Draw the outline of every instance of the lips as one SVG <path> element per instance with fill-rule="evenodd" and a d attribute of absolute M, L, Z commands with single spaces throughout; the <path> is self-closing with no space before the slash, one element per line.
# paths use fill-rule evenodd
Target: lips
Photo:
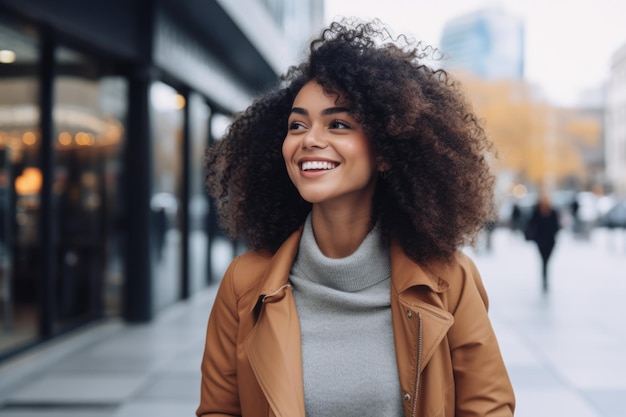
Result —
<path fill-rule="evenodd" d="M 330 170 L 336 168 L 338 164 L 334 162 L 328 161 L 304 161 L 300 163 L 300 167 L 302 171 L 323 170 Z"/>

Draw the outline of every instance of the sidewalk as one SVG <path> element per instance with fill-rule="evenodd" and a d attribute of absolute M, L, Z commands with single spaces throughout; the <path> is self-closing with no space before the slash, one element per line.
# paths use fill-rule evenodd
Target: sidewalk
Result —
<path fill-rule="evenodd" d="M 481 272 L 491 300 L 490 315 L 500 341 L 502 352 L 515 388 L 518 406 L 516 412 L 516 417 L 542 417 L 557 416 L 580 417 L 626 417 L 626 325 L 626 235 L 599 229 L 593 232 L 590 241 L 575 240 L 568 232 L 561 232 L 549 266 L 550 288 L 548 295 L 541 292 L 540 261 L 536 248 L 520 236 L 514 236 L 503 230 L 495 234 L 492 254 L 472 254 Z"/>
<path fill-rule="evenodd" d="M 195 296 L 189 301 L 176 304 L 159 315 L 153 322 L 143 325 L 125 325 L 116 321 L 99 325 L 34 352 L 26 357 L 0 368 L 0 417 L 173 417 L 194 416 L 198 405 L 200 376 L 199 367 L 204 347 L 206 323 L 217 287 L 213 287 Z"/>
<path fill-rule="evenodd" d="M 538 256 L 533 246 L 504 230 L 497 230 L 493 236 L 493 249 L 490 253 L 468 250 L 480 269 L 491 300 L 490 314 L 515 388 L 518 402 L 516 417 L 626 417 L 626 375 L 626 327 L 623 323 L 626 314 L 626 237 L 613 242 L 605 230 L 595 231 L 590 242 L 578 241 L 566 233 L 561 234 L 550 265 L 552 277 L 549 295 L 541 293 Z M 205 326 L 216 288 L 210 288 L 191 299 L 169 308 L 150 324 L 129 326 L 118 322 L 105 323 L 57 341 L 0 368 L 0 417 L 192 417 L 199 401 L 199 366 L 204 345 Z"/>

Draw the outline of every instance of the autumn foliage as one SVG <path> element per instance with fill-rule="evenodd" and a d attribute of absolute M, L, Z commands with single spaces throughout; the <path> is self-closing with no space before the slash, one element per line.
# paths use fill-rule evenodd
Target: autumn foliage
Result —
<path fill-rule="evenodd" d="M 482 120 L 484 127 L 496 146 L 498 158 L 493 163 L 497 173 L 508 173 L 516 182 L 525 183 L 539 187 L 555 189 L 575 185 L 581 188 L 592 186 L 594 181 L 594 160 L 588 156 L 601 147 L 602 124 L 601 116 L 598 112 L 582 109 L 568 109 L 553 107 L 538 99 L 538 92 L 530 85 L 522 80 L 508 80 L 488 81 L 463 73 L 453 73 L 454 77 L 460 82 L 475 111 Z"/>

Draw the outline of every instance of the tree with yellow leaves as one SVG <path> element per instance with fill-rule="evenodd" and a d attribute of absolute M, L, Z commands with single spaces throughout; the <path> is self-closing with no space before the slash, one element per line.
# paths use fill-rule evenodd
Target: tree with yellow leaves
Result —
<path fill-rule="evenodd" d="M 529 182 L 540 188 L 555 189 L 567 179 L 574 177 L 581 183 L 587 184 L 589 180 L 583 153 L 590 147 L 600 147 L 601 124 L 600 119 L 583 115 L 580 111 L 572 109 L 561 109 L 550 106 L 536 99 L 536 95 L 532 86 L 522 80 L 507 80 L 487 81 L 465 73 L 452 74 L 461 84 L 476 112 L 483 120 L 485 129 L 495 145 L 498 155 L 494 167 L 497 173 L 509 172 L 520 182 Z"/>

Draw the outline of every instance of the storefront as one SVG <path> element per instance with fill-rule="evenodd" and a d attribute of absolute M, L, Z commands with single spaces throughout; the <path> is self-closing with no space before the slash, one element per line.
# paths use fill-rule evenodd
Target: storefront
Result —
<path fill-rule="evenodd" d="M 29 0 L 0 0 L 0 361 L 39 343 L 101 318 L 120 317 L 130 322 L 147 321 L 166 306 L 186 298 L 220 278 L 230 258 L 236 253 L 236 246 L 220 234 L 204 188 L 203 151 L 209 141 L 218 139 L 233 112 L 243 109 L 257 92 L 275 83 L 278 68 L 275 58 L 262 55 L 215 0 L 206 2 L 158 0 L 92 2 Z"/>

